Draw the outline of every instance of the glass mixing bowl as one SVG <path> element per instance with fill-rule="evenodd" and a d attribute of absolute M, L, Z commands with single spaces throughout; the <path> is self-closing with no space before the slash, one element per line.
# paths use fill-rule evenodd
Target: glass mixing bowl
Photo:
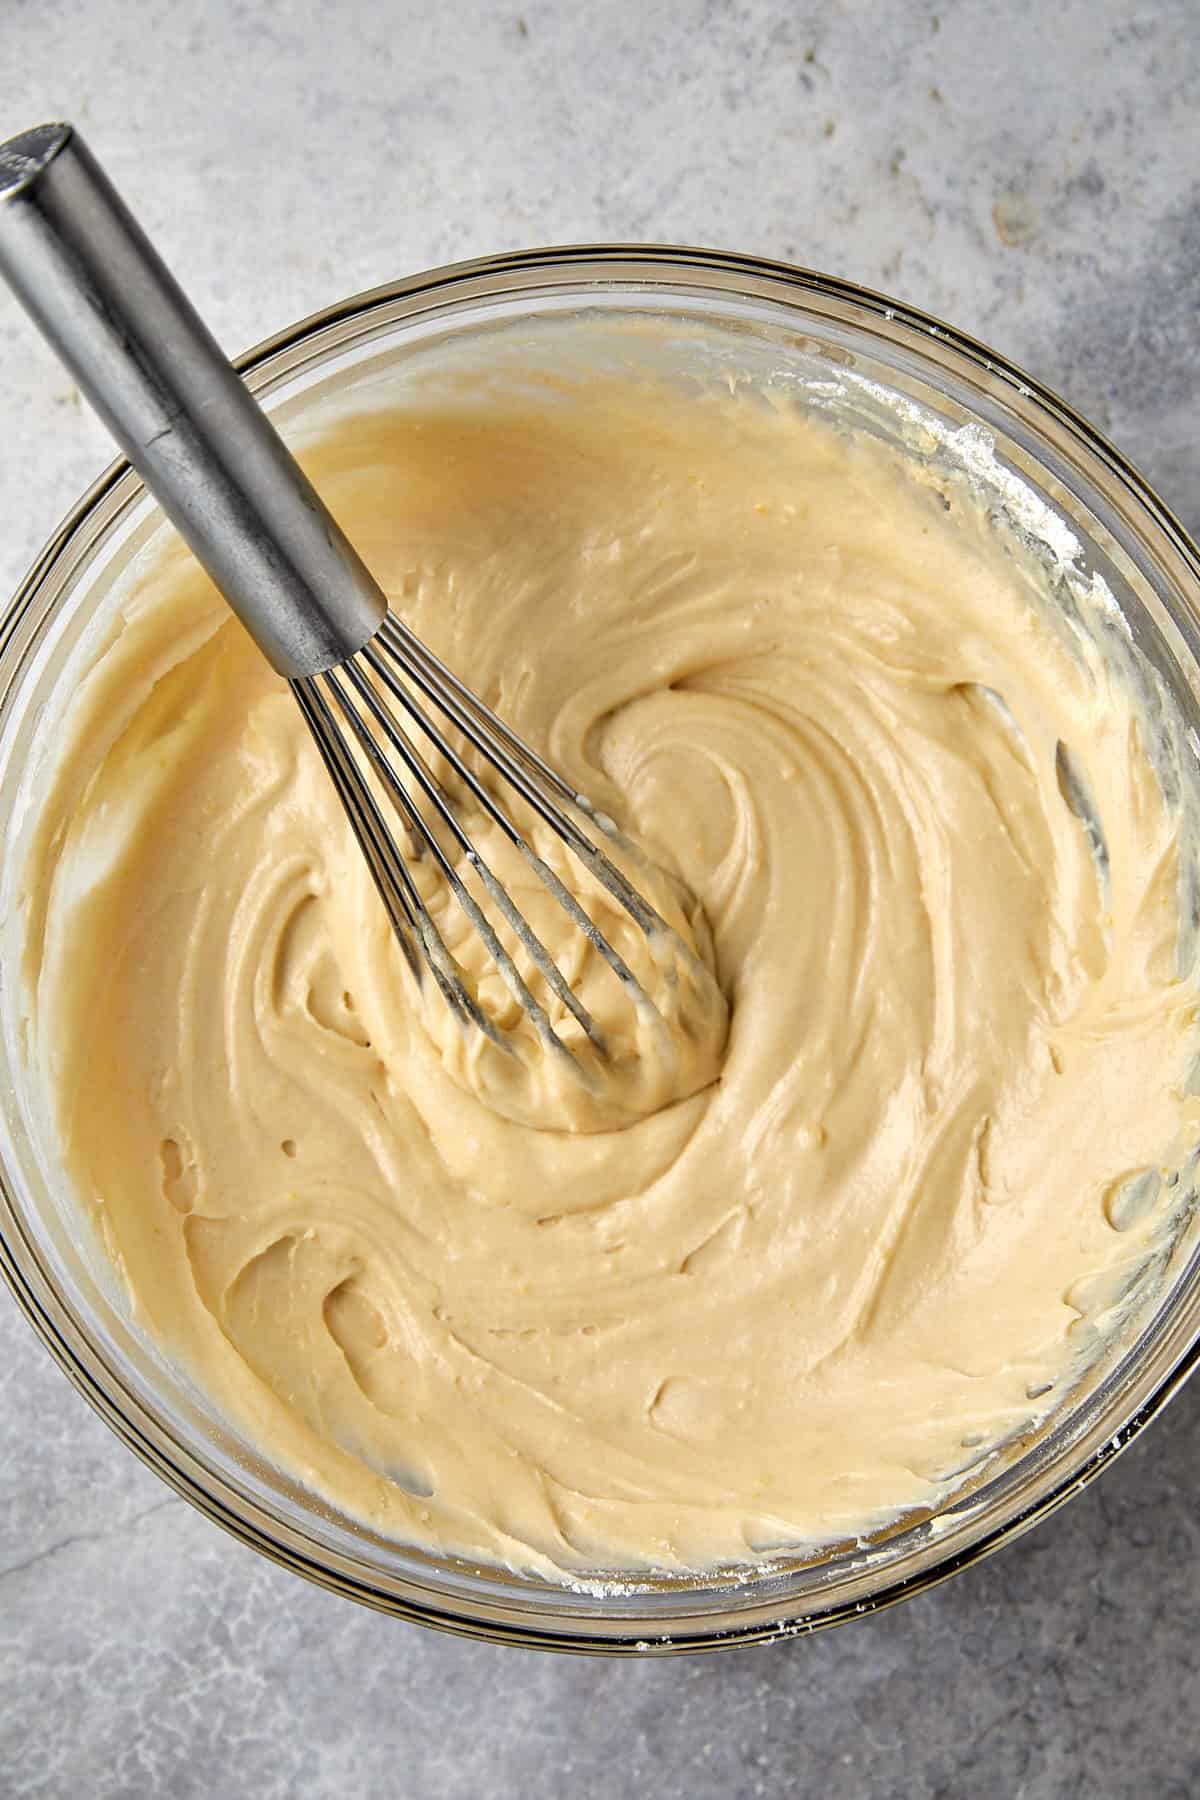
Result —
<path fill-rule="evenodd" d="M 872 1539 L 695 1578 L 640 1577 L 564 1586 L 419 1551 L 381 1538 L 303 1490 L 233 1432 L 206 1397 L 141 1335 L 69 1192 L 21 1063 L 20 920 L 10 872 L 30 803 L 21 781 L 44 738 L 51 697 L 83 629 L 160 520 L 134 473 L 116 463 L 82 499 L 37 561 L 0 625 L 0 836 L 8 847 L 9 888 L 0 933 L 0 1266 L 19 1303 L 67 1374 L 119 1436 L 182 1495 L 247 1544 L 326 1587 L 397 1615 L 482 1638 L 595 1653 L 685 1651 L 804 1633 L 874 1610 L 950 1576 L 1046 1516 L 1101 1469 L 1172 1395 L 1192 1366 L 1200 1337 L 1200 1259 L 1189 1223 L 1195 1198 L 1187 1180 L 1137 1306 L 1051 1418 L 985 1454 L 936 1514 L 905 1518 Z M 1187 725 L 1200 729 L 1200 557 L 1179 526 L 1129 465 L 1064 404 L 996 355 L 928 317 L 844 282 L 750 257 L 672 248 L 606 246 L 522 252 L 434 271 L 351 298 L 287 330 L 241 359 L 243 376 L 292 434 L 301 434 L 333 396 L 369 393 L 374 370 L 416 353 L 518 328 L 536 333 L 567 314 L 643 315 L 664 322 L 684 368 L 700 329 L 716 333 L 732 358 L 769 366 L 835 412 L 852 395 L 926 409 L 963 452 L 1016 479 L 1025 502 L 1018 529 L 1043 537 L 1067 526 L 1080 541 L 1079 579 L 1100 574 L 1118 600 L 1136 643 L 1173 695 Z"/>

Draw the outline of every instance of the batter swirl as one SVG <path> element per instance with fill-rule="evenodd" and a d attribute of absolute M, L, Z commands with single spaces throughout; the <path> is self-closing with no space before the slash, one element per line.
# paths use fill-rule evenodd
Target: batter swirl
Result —
<path fill-rule="evenodd" d="M 1193 987 L 1178 972 L 1178 829 L 1145 754 L 1136 705 L 1099 653 L 1053 629 L 1035 582 L 963 500 L 948 506 L 887 450 L 753 395 L 686 393 L 642 379 L 537 380 L 503 396 L 425 395 L 333 428 L 307 462 L 340 520 L 413 628 L 580 789 L 610 811 L 704 910 L 694 925 L 730 1006 L 674 1103 L 635 1105 L 615 1129 L 577 1118 L 549 1071 L 506 1117 L 461 1033 L 417 1000 L 352 838 L 292 700 L 182 551 L 164 551 L 142 577 L 75 695 L 26 875 L 34 1040 L 76 1187 L 125 1278 L 138 1317 L 255 1441 L 329 1500 L 407 1540 L 540 1569 L 698 1567 L 804 1541 L 838 1540 L 937 1499 L 971 1451 L 1029 1419 L 1033 1394 L 1067 1378 L 1091 1322 L 1143 1258 L 1161 1213 L 1160 1182 L 1195 1139 Z"/>

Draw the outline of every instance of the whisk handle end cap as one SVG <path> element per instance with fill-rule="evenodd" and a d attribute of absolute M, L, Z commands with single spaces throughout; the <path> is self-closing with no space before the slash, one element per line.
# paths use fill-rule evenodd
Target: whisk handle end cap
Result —
<path fill-rule="evenodd" d="M 29 186 L 73 136 L 73 128 L 67 123 L 49 123 L 28 129 L 0 146 L 0 199 Z"/>

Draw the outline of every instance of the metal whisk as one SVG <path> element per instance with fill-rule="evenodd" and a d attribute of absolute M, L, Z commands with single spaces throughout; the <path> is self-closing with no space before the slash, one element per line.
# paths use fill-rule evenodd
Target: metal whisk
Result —
<path fill-rule="evenodd" d="M 566 1049 L 488 917 L 462 879 L 435 826 L 440 823 L 551 990 L 600 1055 L 607 1054 L 604 1034 L 469 836 L 454 801 L 397 715 L 398 709 L 426 736 L 466 789 L 622 982 L 633 1005 L 646 1017 L 656 1010 L 629 966 L 441 730 L 430 711 L 447 719 L 577 857 L 645 933 L 659 933 L 681 941 L 571 814 L 582 815 L 610 835 L 614 830 L 517 736 L 390 612 L 359 654 L 320 675 L 291 683 L 369 864 L 400 941 L 411 958 L 415 943 L 450 1007 L 501 1044 L 502 1034 L 468 988 L 420 894 L 373 795 L 339 731 L 339 713 L 394 803 L 419 852 L 432 855 L 453 894 L 542 1039 L 560 1051 Z"/>
<path fill-rule="evenodd" d="M 566 1014 L 573 1018 L 598 1057 L 606 1055 L 604 1032 L 475 845 L 451 788 L 465 794 L 499 831 L 617 977 L 644 1024 L 662 1028 L 661 1015 L 628 964 L 517 823 L 521 808 L 543 821 L 653 945 L 656 963 L 724 1008 L 714 980 L 698 956 L 633 885 L 597 840 L 637 858 L 612 825 L 522 741 L 388 610 L 387 600 L 73 128 L 52 123 L 0 144 L 0 271 L 275 669 L 290 682 L 415 975 L 427 969 L 453 1011 L 505 1048 L 510 1039 L 484 1008 L 446 944 L 413 876 L 413 859 L 432 859 L 540 1039 L 588 1079 L 588 1070 L 559 1033 Z M 546 1000 L 536 997 L 514 951 L 544 980 Z M 388 811 L 402 823 L 405 846 L 389 824 Z M 553 1023 L 551 995 L 563 1010 Z"/>

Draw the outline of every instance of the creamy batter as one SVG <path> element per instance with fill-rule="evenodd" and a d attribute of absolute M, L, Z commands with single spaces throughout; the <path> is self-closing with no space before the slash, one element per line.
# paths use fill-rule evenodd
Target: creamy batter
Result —
<path fill-rule="evenodd" d="M 182 551 L 165 550 L 145 573 L 75 695 L 25 878 L 33 1039 L 74 1183 L 126 1283 L 139 1320 L 269 1455 L 333 1503 L 408 1541 L 541 1570 L 701 1567 L 794 1544 L 836 1541 L 937 1501 L 971 1458 L 1051 1404 L 1162 1223 L 1166 1179 L 1197 1138 L 1197 1101 L 1186 1096 L 1197 999 L 1178 969 L 1178 828 L 1147 759 L 1136 705 L 1096 650 L 1051 625 L 1037 582 L 960 496 L 942 497 L 884 448 L 749 393 L 689 394 L 643 379 L 537 377 L 481 400 L 416 388 L 403 406 L 344 420 L 307 457 L 311 472 L 402 617 L 665 870 L 659 886 L 729 1001 L 707 1018 L 675 1084 L 626 1094 L 616 1120 L 593 1117 L 536 1058 L 515 1098 L 411 980 L 295 703 Z M 550 909 L 538 927 L 566 955 L 572 928 Z"/>

